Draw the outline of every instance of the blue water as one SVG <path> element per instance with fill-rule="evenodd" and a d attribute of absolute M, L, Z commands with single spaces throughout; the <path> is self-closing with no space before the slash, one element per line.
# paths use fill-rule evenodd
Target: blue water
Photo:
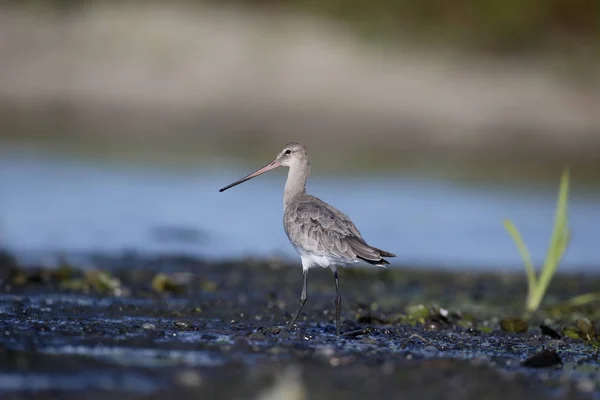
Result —
<path fill-rule="evenodd" d="M 277 256 L 298 259 L 282 228 L 284 170 L 272 172 L 220 194 L 218 189 L 246 174 L 249 170 L 215 165 L 193 169 L 171 169 L 96 163 L 70 158 L 59 158 L 41 154 L 5 152 L 0 154 L 0 238 L 3 246 L 23 257 L 49 259 L 58 252 L 72 253 L 137 251 L 143 253 L 181 253 L 210 258 L 266 257 Z M 352 218 L 368 242 L 398 255 L 394 262 L 398 266 L 416 263 L 441 267 L 500 268 L 522 268 L 518 253 L 502 225 L 504 218 L 512 218 L 521 231 L 538 265 L 542 262 L 551 233 L 557 188 L 537 185 L 514 187 L 490 183 L 486 185 L 466 185 L 437 179 L 401 174 L 357 177 L 321 176 L 315 165 L 307 190 L 342 210 Z M 564 268 L 600 269 L 600 192 L 575 188 L 571 196 L 570 221 L 573 232 L 572 243 L 564 260 Z"/>

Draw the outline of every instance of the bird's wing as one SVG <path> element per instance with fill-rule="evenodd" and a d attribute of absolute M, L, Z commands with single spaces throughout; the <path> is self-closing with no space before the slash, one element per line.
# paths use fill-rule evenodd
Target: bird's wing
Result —
<path fill-rule="evenodd" d="M 329 254 L 348 260 L 364 259 L 366 261 L 380 261 L 382 257 L 378 250 L 370 246 L 365 242 L 357 228 L 348 216 L 317 198 L 312 196 L 306 196 L 306 198 L 289 206 L 285 214 L 285 224 L 287 234 L 295 245 L 307 251 Z"/>

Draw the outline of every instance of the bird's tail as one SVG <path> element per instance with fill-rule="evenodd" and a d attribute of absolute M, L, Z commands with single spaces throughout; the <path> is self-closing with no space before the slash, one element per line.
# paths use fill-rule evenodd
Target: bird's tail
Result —
<path fill-rule="evenodd" d="M 384 266 L 390 263 L 382 257 L 395 257 L 395 255 L 391 253 L 381 250 L 369 245 L 363 240 L 360 238 L 356 238 L 346 237 L 346 242 L 351 248 L 357 258 L 362 260 L 370 264 L 378 266 Z"/>
<path fill-rule="evenodd" d="M 382 257 L 396 257 L 396 255 L 392 253 L 384 251 L 380 249 L 373 247 L 373 249 L 377 251 Z"/>
<path fill-rule="evenodd" d="M 374 250 L 378 253 L 379 253 L 380 257 L 378 260 L 368 259 L 358 256 L 357 257 L 368 263 L 376 266 L 385 267 L 386 264 L 390 263 L 385 259 L 382 257 L 396 257 L 396 255 L 376 248 L 374 247 L 370 247 Z"/>

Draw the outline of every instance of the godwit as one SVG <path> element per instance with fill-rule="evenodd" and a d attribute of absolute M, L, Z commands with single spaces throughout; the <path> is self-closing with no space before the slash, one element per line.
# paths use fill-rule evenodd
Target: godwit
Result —
<path fill-rule="evenodd" d="M 341 299 L 337 267 L 363 261 L 376 266 L 383 266 L 390 263 L 382 257 L 395 257 L 395 255 L 371 246 L 365 242 L 356 226 L 347 215 L 316 197 L 306 194 L 305 187 L 310 171 L 310 163 L 305 146 L 294 141 L 285 145 L 274 160 L 262 168 L 219 190 L 221 192 L 280 166 L 290 167 L 284 191 L 284 216 L 283 221 L 284 229 L 290 241 L 300 255 L 303 268 L 303 284 L 299 307 L 290 324 L 289 329 L 293 327 L 307 300 L 307 278 L 309 269 L 317 266 L 331 269 L 335 280 L 336 292 L 335 302 L 336 333 L 340 335 L 340 315 Z"/>

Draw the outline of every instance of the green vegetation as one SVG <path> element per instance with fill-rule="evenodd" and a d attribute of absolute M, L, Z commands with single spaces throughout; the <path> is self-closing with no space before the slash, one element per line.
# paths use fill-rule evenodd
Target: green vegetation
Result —
<path fill-rule="evenodd" d="M 151 286 L 154 291 L 158 293 L 164 293 L 168 292 L 175 293 L 183 293 L 185 290 L 185 286 L 178 283 L 170 276 L 163 273 L 159 273 L 155 275 L 151 282 Z"/>
<path fill-rule="evenodd" d="M 581 0 L 566 1 L 556 0 L 455 0 L 451 1 L 433 0 L 410 1 L 364 0 L 231 0 L 227 1 L 187 0 L 192 3 L 232 4 L 265 13 L 283 9 L 325 17 L 339 21 L 361 36 L 369 40 L 393 42 L 408 38 L 420 40 L 442 46 L 455 46 L 496 53 L 516 53 L 533 50 L 563 51 L 574 57 L 578 55 L 589 60 L 590 52 L 600 54 L 600 25 L 597 20 L 600 13 L 600 2 Z M 48 8 L 67 11 L 76 10 L 89 3 L 89 0 L 12 0 L 7 3 L 35 9 Z"/>
<path fill-rule="evenodd" d="M 577 320 L 574 326 L 567 326 L 562 330 L 562 334 L 566 337 L 576 340 L 582 340 L 591 346 L 597 349 L 595 357 L 596 361 L 600 352 L 600 338 L 598 335 L 593 323 L 589 320 L 585 318 Z"/>
<path fill-rule="evenodd" d="M 459 46 L 498 53 L 513 53 L 532 49 L 561 47 L 565 50 L 575 50 L 578 45 L 587 41 L 595 46 L 599 44 L 596 38 L 600 37 L 600 26 L 596 19 L 600 11 L 600 3 L 585 1 L 566 2 L 562 1 L 512 0 L 501 1 L 495 0 L 456 0 L 449 2 L 437 0 L 409 1 L 400 1 L 392 2 L 385 0 L 364 1 L 360 0 L 287 0 L 290 4 L 331 16 L 350 25 L 361 34 L 368 37 L 390 39 L 399 38 L 408 35 L 441 45 Z M 243 0 L 249 4 L 255 0 Z"/>
<path fill-rule="evenodd" d="M 65 290 L 87 293 L 95 293 L 107 295 L 119 295 L 122 291 L 122 284 L 120 280 L 107 271 L 95 269 L 91 269 L 84 272 L 82 278 L 75 278 L 73 272 L 75 271 L 64 269 L 68 267 L 63 267 L 55 277 L 61 280 L 60 287 Z"/>
<path fill-rule="evenodd" d="M 500 326 L 502 330 L 506 332 L 521 333 L 527 332 L 528 328 L 528 323 L 522 319 L 518 318 L 510 317 L 504 317 L 500 322 Z"/>
<path fill-rule="evenodd" d="M 553 231 L 552 237 L 545 261 L 539 276 L 538 277 L 533 265 L 529 251 L 518 230 L 512 221 L 506 220 L 504 225 L 514 240 L 523 260 L 527 276 L 528 286 L 528 294 L 526 302 L 526 311 L 531 312 L 538 310 L 550 283 L 567 248 L 570 238 L 570 234 L 568 226 L 568 217 L 567 213 L 569 184 L 569 172 L 567 168 L 563 173 L 561 178 Z"/>

